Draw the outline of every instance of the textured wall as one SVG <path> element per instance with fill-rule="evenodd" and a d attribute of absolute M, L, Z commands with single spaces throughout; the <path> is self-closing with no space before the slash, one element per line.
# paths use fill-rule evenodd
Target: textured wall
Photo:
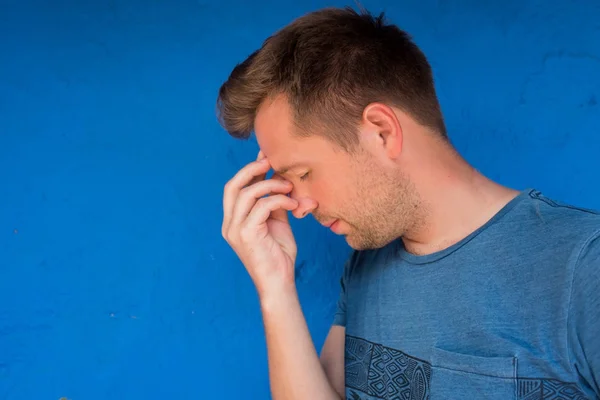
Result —
<path fill-rule="evenodd" d="M 223 183 L 256 154 L 256 142 L 236 142 L 219 128 L 213 114 L 216 91 L 233 66 L 260 45 L 265 36 L 307 10 L 346 3 L 317 1 L 292 2 L 282 8 L 280 1 L 69 1 L 37 2 L 0 0 L 0 399 L 164 399 L 265 399 L 269 397 L 263 332 L 254 289 L 242 266 L 220 237 L 221 195 Z M 550 195 L 585 206 L 600 208 L 600 128 L 600 3 L 596 1 L 486 1 L 363 1 L 372 11 L 386 10 L 391 18 L 411 33 L 431 58 L 451 136 L 461 152 L 484 173 L 515 188 L 535 187 Z M 344 243 L 309 219 L 294 222 L 300 249 L 297 283 L 316 345 L 320 348 L 332 316 L 341 264 L 348 251 Z"/>

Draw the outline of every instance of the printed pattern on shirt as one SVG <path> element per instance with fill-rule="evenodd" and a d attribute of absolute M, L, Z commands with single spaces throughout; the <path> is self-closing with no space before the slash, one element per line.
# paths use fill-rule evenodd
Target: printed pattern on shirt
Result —
<path fill-rule="evenodd" d="M 431 374 L 431 368 L 429 364 L 395 349 L 372 343 L 356 337 L 347 336 L 346 341 L 345 359 L 346 367 L 346 386 L 356 391 L 348 397 L 353 400 L 388 399 L 415 400 L 424 400 L 429 398 L 429 385 Z"/>
<path fill-rule="evenodd" d="M 518 378 L 518 400 L 587 400 L 587 398 L 574 384 L 566 383 L 552 379 Z"/>
<path fill-rule="evenodd" d="M 431 365 L 427 362 L 411 356 L 401 351 L 378 344 L 359 338 L 347 335 L 345 350 L 345 375 L 348 400 L 373 400 L 380 399 L 403 400 L 428 400 L 430 396 Z M 573 383 L 567 383 L 552 379 L 530 378 L 517 378 L 517 400 L 589 400 Z"/>

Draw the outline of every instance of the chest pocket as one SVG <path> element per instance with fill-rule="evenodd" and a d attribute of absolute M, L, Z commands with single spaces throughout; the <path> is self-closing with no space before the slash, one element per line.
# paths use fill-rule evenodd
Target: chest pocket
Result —
<path fill-rule="evenodd" d="M 431 371 L 430 400 L 450 400 L 481 399 L 506 400 L 517 399 L 517 357 L 482 357 L 446 351 L 438 348 L 434 348 L 431 357 Z"/>

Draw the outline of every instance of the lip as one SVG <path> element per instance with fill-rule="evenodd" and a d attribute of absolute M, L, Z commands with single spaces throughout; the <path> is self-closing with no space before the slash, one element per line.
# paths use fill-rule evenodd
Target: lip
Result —
<path fill-rule="evenodd" d="M 340 221 L 337 219 L 329 223 L 327 227 L 335 233 L 339 233 L 337 231 L 339 226 L 338 222 Z"/>
<path fill-rule="evenodd" d="M 326 223 L 323 223 L 323 227 L 324 225 L 325 227 L 330 228 L 336 221 L 337 223 L 337 219 L 333 220 L 332 220 Z"/>

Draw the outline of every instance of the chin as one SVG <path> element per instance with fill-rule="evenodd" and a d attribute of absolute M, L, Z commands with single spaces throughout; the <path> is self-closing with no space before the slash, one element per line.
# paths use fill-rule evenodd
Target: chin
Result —
<path fill-rule="evenodd" d="M 350 235 L 345 235 L 346 242 L 353 250 L 360 251 L 375 250 L 383 248 L 389 244 L 394 241 L 394 239 L 385 241 L 383 240 L 378 241 L 368 240 L 361 240 L 362 238 Z"/>
<path fill-rule="evenodd" d="M 357 240 L 350 235 L 345 235 L 345 239 L 348 245 L 354 250 L 358 251 L 369 250 L 373 248 L 373 247 L 363 241 L 359 240 Z"/>

